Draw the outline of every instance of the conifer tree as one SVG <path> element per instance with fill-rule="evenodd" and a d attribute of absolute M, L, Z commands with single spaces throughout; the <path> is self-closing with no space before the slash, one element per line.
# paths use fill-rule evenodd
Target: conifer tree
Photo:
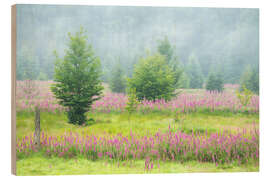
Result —
<path fill-rule="evenodd" d="M 113 92 L 120 93 L 124 93 L 126 88 L 126 80 L 124 76 L 124 73 L 121 67 L 120 62 L 118 62 L 115 66 L 112 71 L 110 82 L 109 85 L 110 83 L 110 88 L 112 91 Z"/>
<path fill-rule="evenodd" d="M 70 123 L 82 125 L 86 122 L 86 117 L 85 113 L 90 110 L 90 108 L 93 102 L 100 98 L 102 91 L 103 87 L 100 80 L 101 72 L 100 62 L 99 58 L 95 56 L 93 51 L 92 46 L 87 43 L 87 37 L 83 28 L 78 32 L 74 35 L 69 34 L 69 46 L 63 59 L 60 59 L 56 52 L 56 62 L 55 67 L 54 80 L 56 83 L 52 85 L 51 89 L 55 96 L 59 101 L 60 104 L 67 108 L 67 112 L 68 118 Z"/>

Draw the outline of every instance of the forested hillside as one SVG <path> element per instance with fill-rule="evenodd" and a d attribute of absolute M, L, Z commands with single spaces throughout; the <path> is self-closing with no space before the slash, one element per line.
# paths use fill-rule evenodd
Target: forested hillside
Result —
<path fill-rule="evenodd" d="M 143 56 L 148 52 L 155 53 L 157 49 L 159 41 L 167 37 L 174 50 L 174 54 L 181 65 L 186 67 L 190 58 L 195 57 L 198 61 L 205 79 L 210 71 L 222 71 L 224 74 L 225 83 L 239 83 L 241 74 L 247 66 L 258 67 L 259 57 L 259 9 L 253 9 L 189 8 L 118 7 L 100 6 L 55 6 L 45 5 L 39 6 L 23 5 L 19 5 L 17 20 L 18 35 L 17 46 L 20 51 L 17 52 L 17 79 L 21 80 L 29 78 L 26 72 L 31 70 L 33 78 L 41 80 L 53 79 L 54 65 L 55 58 L 52 51 L 56 50 L 62 56 L 67 45 L 66 41 L 68 32 L 74 33 L 81 24 L 86 30 L 89 41 L 92 45 L 96 55 L 101 59 L 103 74 L 103 80 L 107 82 L 113 66 L 120 61 L 127 76 L 131 76 L 133 69 L 133 65 L 138 62 L 139 58 Z"/>

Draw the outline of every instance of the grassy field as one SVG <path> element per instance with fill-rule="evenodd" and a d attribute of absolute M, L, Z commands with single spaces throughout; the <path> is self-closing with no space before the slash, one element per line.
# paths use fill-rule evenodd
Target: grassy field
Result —
<path fill-rule="evenodd" d="M 187 136 L 195 134 L 220 134 L 224 132 L 237 137 L 240 142 L 233 145 L 238 147 L 232 153 L 238 156 L 233 156 L 233 160 L 220 163 L 212 161 L 212 154 L 210 160 L 204 161 L 198 159 L 194 160 L 194 154 L 190 156 L 192 159 L 174 161 L 170 155 L 165 159 L 152 162 L 153 166 L 150 171 L 145 169 L 147 158 L 127 158 L 127 160 L 119 160 L 119 154 L 117 160 L 105 157 L 95 159 L 87 158 L 77 151 L 73 157 L 65 157 L 59 156 L 60 151 L 55 152 L 56 148 L 52 151 L 53 155 L 48 156 L 47 151 L 50 146 L 44 146 L 43 150 L 37 152 L 30 150 L 30 153 L 23 153 L 17 154 L 17 175 L 49 175 L 72 174 L 100 174 L 139 173 L 173 173 L 196 172 L 240 172 L 259 171 L 259 165 L 258 158 L 252 158 L 259 153 L 254 149 L 258 148 L 258 141 L 254 141 L 250 143 L 255 145 L 248 146 L 249 150 L 246 150 L 241 147 L 246 137 L 253 139 L 252 131 L 259 128 L 259 116 L 256 97 L 252 107 L 257 111 L 246 111 L 243 107 L 239 106 L 238 100 L 235 96 L 235 89 L 226 89 L 225 93 L 221 94 L 206 94 L 205 90 L 183 90 L 184 97 L 174 102 L 179 104 L 183 101 L 187 101 L 191 104 L 205 102 L 200 100 L 201 96 L 205 96 L 205 100 L 212 99 L 211 103 L 216 109 L 212 110 L 198 107 L 195 111 L 178 111 L 162 109 L 153 109 L 150 111 L 137 111 L 131 115 L 130 120 L 127 112 L 123 111 L 115 110 L 114 107 L 125 102 L 125 96 L 112 94 L 106 85 L 104 92 L 108 94 L 98 104 L 105 105 L 104 112 L 96 109 L 91 113 L 86 114 L 88 119 L 92 118 L 95 122 L 92 125 L 84 126 L 73 125 L 69 123 L 66 115 L 58 105 L 55 109 L 47 104 L 54 104 L 55 100 L 49 90 L 49 83 L 45 83 L 43 88 L 44 93 L 40 98 L 42 108 L 41 115 L 41 130 L 47 136 L 59 138 L 65 136 L 71 132 L 77 136 L 84 137 L 85 135 L 106 137 L 108 135 L 114 137 L 121 135 L 128 137 L 132 130 L 132 134 L 148 137 L 154 137 L 157 132 L 168 133 L 168 130 L 173 133 L 183 132 Z M 34 120 L 35 114 L 27 104 L 24 93 L 19 93 L 20 101 L 18 105 L 21 107 L 17 112 L 16 131 L 17 141 L 21 142 L 34 133 Z M 210 143 L 210 146 L 207 151 L 203 156 L 207 157 L 210 152 L 222 159 L 228 155 L 220 155 L 219 150 L 211 150 L 219 147 Z M 236 105 L 236 111 L 229 108 L 228 103 L 221 104 L 228 101 Z M 180 158 L 185 156 L 183 153 L 174 154 Z M 245 162 L 239 164 L 239 159 L 238 154 Z M 243 131 L 248 132 L 242 137 L 238 136 Z M 248 156 L 248 161 L 242 154 L 243 153 Z M 193 148 L 191 154 L 196 152 Z M 127 146 L 124 142 L 123 147 Z"/>
<path fill-rule="evenodd" d="M 41 112 L 41 130 L 50 135 L 59 136 L 70 131 L 80 134 L 101 134 L 105 132 L 114 135 L 121 133 L 124 135 L 128 135 L 131 129 L 135 133 L 143 135 L 156 133 L 158 131 L 167 131 L 169 126 L 175 131 L 180 130 L 186 133 L 197 132 L 203 133 L 206 131 L 212 133 L 226 130 L 235 133 L 244 129 L 250 130 L 259 127 L 259 115 L 257 114 L 215 112 L 206 114 L 202 113 L 181 114 L 177 117 L 173 114 L 160 113 L 160 112 L 146 114 L 136 113 L 132 115 L 129 122 L 127 113 L 100 113 L 88 114 L 88 117 L 94 118 L 96 122 L 92 125 L 83 127 L 74 125 L 67 123 L 67 116 L 63 113 L 57 113 Z M 133 173 L 169 173 L 192 172 L 222 172 L 259 171 L 258 163 L 249 162 L 243 165 L 233 164 L 226 164 L 218 167 L 213 163 L 202 163 L 194 161 L 181 163 L 173 162 L 161 162 L 159 168 L 154 166 L 151 172 L 144 171 L 144 161 L 137 160 L 130 166 L 122 162 L 118 165 L 117 163 L 108 163 L 102 160 L 94 161 L 88 160 L 82 157 L 78 157 L 69 159 L 56 157 L 45 157 L 40 152 L 17 160 L 17 175 L 24 175 L 71 174 L 90 174 Z M 26 135 L 33 133 L 34 127 L 34 112 L 17 112 L 17 138 L 20 139 Z"/>
<path fill-rule="evenodd" d="M 38 154 L 34 154 L 36 155 L 23 159 L 17 161 L 17 175 L 63 175 L 96 174 L 126 174 L 149 173 L 176 173 L 199 172 L 254 172 L 259 170 L 258 164 L 251 163 L 239 166 L 238 164 L 228 164 L 221 166 L 217 167 L 212 163 L 198 163 L 197 161 L 193 161 L 184 163 L 168 162 L 164 162 L 160 163 L 160 167 L 155 166 L 151 171 L 147 171 L 143 169 L 144 165 L 144 160 L 136 161 L 130 165 L 122 163 L 118 165 L 117 163 L 108 163 L 105 161 L 91 161 L 83 158 L 69 159 L 60 158 L 56 157 L 50 158 L 46 158 L 42 155 Z"/>
<path fill-rule="evenodd" d="M 110 114 L 100 113 L 90 114 L 87 116 L 94 118 L 96 122 L 92 125 L 83 127 L 69 124 L 66 116 L 64 113 L 54 114 L 55 113 L 41 112 L 41 130 L 50 134 L 51 135 L 61 135 L 62 133 L 70 131 L 80 133 L 90 133 L 97 134 L 105 132 L 112 134 L 122 133 L 124 135 L 129 134 L 131 129 L 134 133 L 154 133 L 159 130 L 163 131 L 168 129 L 169 125 L 177 130 L 181 130 L 187 133 L 194 131 L 203 132 L 207 130 L 209 132 L 219 132 L 224 130 L 228 130 L 235 132 L 244 128 L 249 129 L 256 127 L 258 128 L 259 118 L 259 114 L 246 114 L 240 113 L 236 114 L 232 113 L 214 113 L 208 114 L 200 113 L 182 114 L 176 118 L 173 114 L 155 113 L 143 114 L 139 113 L 132 115 L 129 122 L 127 113 L 108 113 Z M 34 132 L 34 112 L 19 112 L 17 115 L 17 137 L 20 138 Z"/>

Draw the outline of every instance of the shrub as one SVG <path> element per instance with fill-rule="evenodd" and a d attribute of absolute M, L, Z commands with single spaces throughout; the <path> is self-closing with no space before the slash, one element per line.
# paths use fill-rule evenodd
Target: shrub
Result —
<path fill-rule="evenodd" d="M 166 62 L 164 56 L 157 54 L 156 55 L 150 56 L 144 59 L 144 58 L 140 59 L 139 63 L 135 66 L 134 72 L 132 78 L 128 80 L 128 84 L 131 89 L 136 89 L 136 95 L 140 101 L 145 98 L 145 99 L 150 100 L 163 99 L 168 100 L 172 98 L 170 97 L 173 97 L 175 89 L 174 84 L 174 74 L 173 72 Z"/>
<path fill-rule="evenodd" d="M 253 96 L 252 91 L 249 90 L 244 86 L 242 91 L 236 91 L 236 94 L 241 104 L 245 107 L 249 104 L 252 97 Z"/>
<path fill-rule="evenodd" d="M 99 99 L 103 88 L 101 84 L 100 78 L 101 72 L 100 66 L 100 62 L 99 58 L 95 57 L 91 45 L 87 45 L 87 36 L 85 36 L 83 28 L 81 28 L 80 32 L 77 32 L 74 36 L 69 33 L 69 47 L 66 51 L 66 54 L 63 59 L 58 58 L 58 56 L 55 52 L 56 58 L 54 80 L 56 83 L 52 85 L 51 89 L 55 96 L 59 101 L 59 103 L 67 108 L 67 112 L 68 118 L 70 123 L 75 124 L 81 125 L 85 123 L 86 119 L 85 113 L 89 110 L 91 105 L 95 100 Z"/>

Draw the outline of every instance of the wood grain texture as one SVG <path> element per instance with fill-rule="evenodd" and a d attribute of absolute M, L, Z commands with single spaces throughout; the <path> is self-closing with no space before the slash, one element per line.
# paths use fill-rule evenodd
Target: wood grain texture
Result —
<path fill-rule="evenodd" d="M 11 8 L 11 173 L 15 175 L 16 175 L 16 5 L 13 5 Z"/>

